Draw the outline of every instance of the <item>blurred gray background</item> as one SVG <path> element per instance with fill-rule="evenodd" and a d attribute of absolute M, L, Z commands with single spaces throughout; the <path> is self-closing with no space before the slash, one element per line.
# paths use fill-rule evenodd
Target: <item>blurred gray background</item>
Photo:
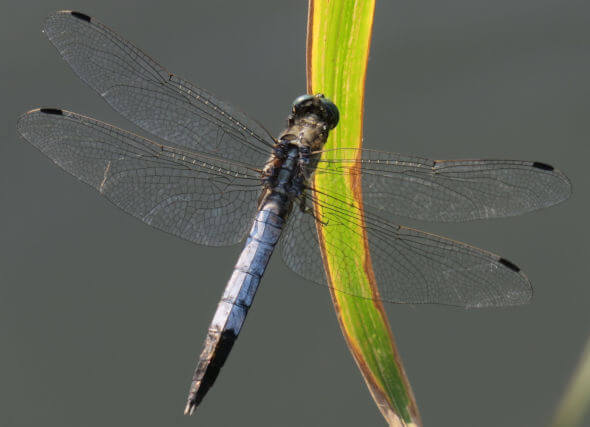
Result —
<path fill-rule="evenodd" d="M 284 124 L 291 100 L 305 91 L 306 2 L 244 1 L 44 1 L 3 2 L 2 25 L 0 188 L 2 239 L 0 246 L 0 426 L 346 426 L 385 425 L 368 392 L 341 335 L 327 291 L 295 276 L 275 257 L 263 281 L 246 326 L 218 380 L 193 418 L 182 417 L 187 387 L 210 320 L 240 248 L 202 248 L 154 230 L 116 209 L 92 190 L 66 174 L 15 135 L 16 116 L 36 106 L 62 107 L 135 130 L 76 77 L 39 30 L 43 19 L 50 11 L 67 8 L 82 11 L 106 23 L 159 60 L 165 67 L 243 108 L 277 134 Z M 424 228 L 500 253 L 523 268 L 536 288 L 532 304 L 518 308 L 472 311 L 429 306 L 387 306 L 392 326 L 426 426 L 545 426 L 549 421 L 590 332 L 588 223 L 590 68 L 590 3 L 582 0 L 389 0 L 378 2 L 368 76 L 365 116 L 365 147 L 438 158 L 510 158 L 545 161 L 568 173 L 575 193 L 565 204 L 521 217 L 463 224 L 420 224 Z"/>

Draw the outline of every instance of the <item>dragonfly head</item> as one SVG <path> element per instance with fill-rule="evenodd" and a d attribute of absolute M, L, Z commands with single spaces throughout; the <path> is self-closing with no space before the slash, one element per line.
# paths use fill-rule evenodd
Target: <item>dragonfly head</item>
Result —
<path fill-rule="evenodd" d="M 293 117 L 300 117 L 311 114 L 317 115 L 327 126 L 331 130 L 338 124 L 339 118 L 339 113 L 338 109 L 334 103 L 322 94 L 310 95 L 309 93 L 298 97 L 292 102 L 292 113 Z"/>

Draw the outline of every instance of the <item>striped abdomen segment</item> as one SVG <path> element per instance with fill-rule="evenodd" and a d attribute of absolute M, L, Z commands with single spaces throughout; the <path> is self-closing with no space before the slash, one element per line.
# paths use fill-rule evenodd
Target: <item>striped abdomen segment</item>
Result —
<path fill-rule="evenodd" d="M 235 266 L 209 328 L 202 352 L 191 384 L 185 414 L 192 414 L 215 380 L 229 353 L 236 339 L 245 320 L 248 310 L 251 305 L 262 276 L 281 233 L 284 220 L 278 215 L 279 211 L 274 203 L 268 203 L 258 212 L 245 245 Z"/>

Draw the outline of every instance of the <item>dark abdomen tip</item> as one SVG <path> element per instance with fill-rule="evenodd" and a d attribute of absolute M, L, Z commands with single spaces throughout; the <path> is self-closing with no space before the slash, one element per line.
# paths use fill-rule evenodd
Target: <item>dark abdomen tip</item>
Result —
<path fill-rule="evenodd" d="M 500 258 L 499 261 L 499 263 L 516 272 L 520 272 L 520 268 L 516 265 L 510 261 L 504 258 Z"/>
<path fill-rule="evenodd" d="M 70 12 L 72 16 L 85 21 L 88 22 L 92 21 L 91 20 L 91 17 L 87 15 L 80 12 L 72 11 Z"/>
<path fill-rule="evenodd" d="M 549 171 L 553 171 L 554 169 L 554 167 L 548 164 L 540 162 L 534 162 L 532 166 L 539 169 Z"/>
<path fill-rule="evenodd" d="M 63 110 L 54 108 L 41 108 L 40 111 L 41 113 L 57 115 L 63 115 Z"/>

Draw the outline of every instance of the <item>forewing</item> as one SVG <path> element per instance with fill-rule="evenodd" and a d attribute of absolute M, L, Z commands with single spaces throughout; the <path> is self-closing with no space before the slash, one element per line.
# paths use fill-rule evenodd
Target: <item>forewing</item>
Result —
<path fill-rule="evenodd" d="M 165 140 L 171 145 L 214 155 L 226 159 L 245 162 L 261 167 L 267 158 L 273 145 L 273 140 L 266 130 L 232 106 L 223 102 L 206 91 L 171 73 L 135 46 L 95 19 L 76 12 L 61 11 L 49 15 L 44 24 L 44 31 L 49 39 L 80 78 L 99 93 L 113 108 L 140 127 Z"/>
<path fill-rule="evenodd" d="M 512 216 L 551 206 L 561 202 L 568 198 L 571 192 L 570 182 L 563 173 L 544 163 L 512 160 L 432 160 L 372 150 L 340 149 L 330 155 L 336 159 L 320 160 L 316 174 L 361 174 L 363 201 L 368 208 L 374 207 L 383 210 L 389 215 L 397 215 L 428 221 L 462 221 Z"/>
<path fill-rule="evenodd" d="M 118 207 L 152 226 L 196 243 L 208 245 L 224 245 L 236 243 L 243 239 L 255 214 L 257 198 L 261 189 L 259 173 L 246 166 L 211 156 L 162 145 L 99 121 L 67 111 L 54 109 L 37 109 L 20 116 L 17 127 L 23 137 L 55 162 L 60 167 L 96 189 Z"/>
<path fill-rule="evenodd" d="M 481 307 L 518 305 L 528 302 L 532 294 L 532 289 L 528 280 L 516 265 L 496 255 L 469 245 L 417 230 L 396 225 L 366 213 L 364 219 L 366 236 L 369 244 L 370 260 L 381 299 L 388 302 L 417 304 L 432 303 L 472 308 Z M 366 270 L 367 260 L 363 248 L 353 247 L 345 237 L 338 239 L 339 229 L 361 234 L 357 226 L 361 213 L 359 209 L 352 207 L 344 211 L 339 203 L 322 202 L 323 217 L 320 227 L 337 227 L 336 232 L 329 233 L 331 237 L 326 247 L 327 257 L 338 261 L 331 263 L 334 289 L 363 298 L 375 298 L 351 287 L 354 280 L 348 273 L 337 269 L 337 264 L 346 263 L 356 266 L 349 271 Z M 316 221 L 312 215 L 306 213 L 295 207 L 280 241 L 280 250 L 285 263 L 298 274 L 314 282 L 330 286 L 326 276 L 319 247 Z M 320 202 L 310 195 L 307 204 Z"/>

